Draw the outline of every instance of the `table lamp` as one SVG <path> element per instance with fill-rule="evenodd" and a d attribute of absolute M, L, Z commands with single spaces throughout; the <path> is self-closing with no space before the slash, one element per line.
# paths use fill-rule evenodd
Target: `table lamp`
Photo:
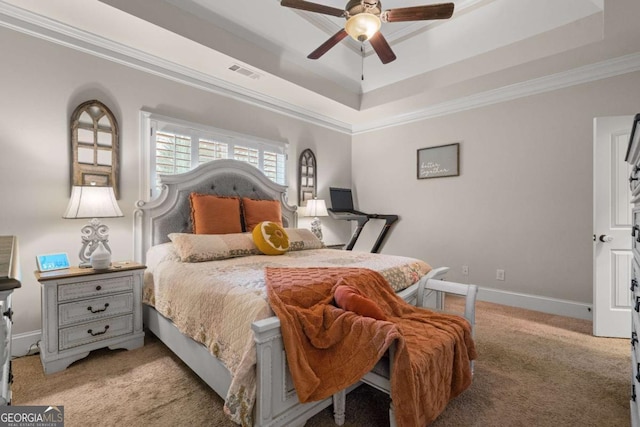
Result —
<path fill-rule="evenodd" d="M 324 200 L 313 198 L 315 199 L 308 200 L 307 203 L 304 216 L 309 217 L 313 217 L 311 224 L 311 230 L 322 242 L 322 237 L 321 222 L 318 216 L 328 216 L 326 205 Z"/>
<path fill-rule="evenodd" d="M 108 236 L 109 228 L 100 222 L 97 218 L 122 217 L 123 215 L 119 207 L 112 187 L 91 186 L 73 186 L 70 200 L 63 218 L 71 219 L 80 218 L 92 218 L 89 223 L 81 229 L 81 235 L 82 245 L 79 254 L 81 268 L 92 267 L 90 260 L 91 255 L 100 247 L 100 251 L 106 250 L 109 256 L 102 254 L 99 268 L 109 268 L 111 250 L 108 244 Z M 105 267 L 104 262 L 108 257 Z"/>

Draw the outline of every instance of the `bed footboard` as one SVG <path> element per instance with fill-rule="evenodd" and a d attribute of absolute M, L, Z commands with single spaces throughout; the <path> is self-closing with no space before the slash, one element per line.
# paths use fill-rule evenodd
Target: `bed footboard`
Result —
<path fill-rule="evenodd" d="M 408 303 L 421 307 L 444 311 L 445 295 L 454 295 L 464 297 L 465 301 L 464 313 L 456 313 L 462 315 L 470 322 L 473 335 L 475 328 L 475 304 L 477 292 L 477 285 L 456 283 L 443 280 L 445 274 L 450 270 L 447 266 L 433 270 L 416 284 L 398 293 Z M 389 376 L 382 375 L 374 371 L 365 374 L 361 381 L 390 395 L 391 383 Z M 333 399 L 337 401 L 336 406 L 343 407 L 345 403 L 345 390 L 335 394 Z M 395 416 L 392 402 L 389 411 L 390 426 L 395 427 Z M 395 347 L 395 342 L 389 349 L 390 356 L 388 360 L 393 360 L 393 354 Z M 471 360 L 470 365 L 473 376 L 474 364 Z M 392 367 L 388 366 L 383 371 L 390 372 Z"/>
<path fill-rule="evenodd" d="M 415 305 L 419 307 L 435 308 L 437 310 L 444 310 L 444 299 L 445 295 L 453 295 L 460 296 L 465 298 L 465 306 L 463 315 L 471 324 L 473 330 L 475 326 L 475 306 L 478 289 L 477 285 L 456 283 L 443 280 L 444 275 L 450 270 L 447 266 L 433 270 L 420 281 L 417 288 Z"/>
<path fill-rule="evenodd" d="M 325 408 L 332 404 L 332 399 L 328 398 L 321 401 L 300 404 L 288 369 L 280 327 L 280 320 L 276 317 L 272 317 L 254 322 L 252 326 L 255 338 L 257 361 L 257 391 L 254 422 L 256 426 L 303 426 L 308 419 Z M 341 413 L 339 408 L 336 412 L 335 417 L 338 424 L 344 420 L 344 406 Z"/>
<path fill-rule="evenodd" d="M 478 289 L 477 285 L 473 284 L 464 284 L 446 281 L 442 279 L 445 273 L 449 271 L 449 268 L 443 267 L 440 272 L 434 273 L 434 277 L 429 277 L 425 276 L 418 284 L 417 297 L 416 305 L 422 307 L 433 308 L 437 310 L 444 311 L 445 307 L 444 303 L 445 295 L 452 295 L 464 297 L 465 304 L 463 313 L 458 313 L 465 317 L 471 325 L 472 335 L 475 339 L 475 308 Z M 474 361 L 471 361 L 471 373 L 474 374 Z"/>
<path fill-rule="evenodd" d="M 300 405 L 288 368 L 280 328 L 280 321 L 276 316 L 252 323 L 257 354 L 257 394 L 254 414 L 256 426 L 301 426 L 311 417 L 333 403 L 335 423 L 342 426 L 345 418 L 345 394 L 360 384 L 359 383 L 337 394 L 332 398 Z M 474 324 L 474 310 L 477 287 L 473 285 L 463 285 L 441 280 L 449 270 L 446 266 L 433 270 L 417 283 L 397 294 L 411 304 L 439 309 L 444 308 L 444 294 L 449 293 L 466 296 L 469 313 L 465 312 L 465 316 Z"/>

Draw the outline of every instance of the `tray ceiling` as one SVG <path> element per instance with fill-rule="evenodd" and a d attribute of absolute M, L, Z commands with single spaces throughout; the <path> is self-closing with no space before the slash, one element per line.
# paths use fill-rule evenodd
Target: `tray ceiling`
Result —
<path fill-rule="evenodd" d="M 279 0 L 74 0 L 47 2 L 28 0 L 0 0 L 0 24 L 175 79 L 242 99 L 333 128 L 354 132 L 409 120 L 428 110 L 434 114 L 464 99 L 480 106 L 498 90 L 533 81 L 532 91 L 539 90 L 540 80 L 554 73 L 567 82 L 574 77 L 563 74 L 638 51 L 629 42 L 634 30 L 620 43 L 605 43 L 605 5 L 618 5 L 617 0 L 455 0 L 455 12 L 450 20 L 401 23 L 383 23 L 382 31 L 398 58 L 385 66 L 365 41 L 363 57 L 360 43 L 346 38 L 318 60 L 307 60 L 307 55 L 343 27 L 345 19 L 282 7 Z M 382 10 L 436 3 L 426 0 L 382 0 Z M 314 0 L 318 3 L 344 9 L 346 0 Z M 628 72 L 637 62 L 634 56 L 631 65 L 621 65 L 621 72 Z M 614 9 L 611 19 L 627 15 Z M 631 0 L 623 0 L 629 9 Z"/>
<path fill-rule="evenodd" d="M 543 34 L 602 11 L 604 0 L 452 0 L 456 7 L 453 17 L 449 20 L 400 23 L 383 23 L 381 31 L 398 56 L 398 60 L 386 65 L 382 64 L 367 42 L 362 44 L 348 37 L 318 60 L 310 60 L 305 57 L 344 26 L 345 19 L 283 7 L 278 0 L 238 0 L 230 1 L 208 0 L 164 0 L 175 6 L 257 45 L 282 59 L 296 63 L 310 73 L 319 74 L 348 90 L 358 93 L 366 93 L 397 82 Z M 437 3 L 442 1 L 416 0 L 383 0 L 382 10 Z M 316 0 L 315 2 L 342 9 L 347 0 Z M 365 55 L 363 61 L 361 46 Z"/>

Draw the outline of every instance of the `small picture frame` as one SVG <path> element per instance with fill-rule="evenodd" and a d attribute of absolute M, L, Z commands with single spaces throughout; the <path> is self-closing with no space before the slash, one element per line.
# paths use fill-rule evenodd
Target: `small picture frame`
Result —
<path fill-rule="evenodd" d="M 70 268 L 70 265 L 67 253 L 52 253 L 50 254 L 36 255 L 36 262 L 38 267 L 38 271 L 43 272 L 57 270 L 66 269 Z"/>
<path fill-rule="evenodd" d="M 417 179 L 423 179 L 455 176 L 459 176 L 459 151 L 460 143 L 454 143 L 445 145 L 423 148 L 417 150 Z"/>

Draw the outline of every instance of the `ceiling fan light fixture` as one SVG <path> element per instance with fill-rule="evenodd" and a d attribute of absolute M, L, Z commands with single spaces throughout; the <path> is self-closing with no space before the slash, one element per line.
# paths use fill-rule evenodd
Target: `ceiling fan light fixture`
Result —
<path fill-rule="evenodd" d="M 381 21 L 379 17 L 373 14 L 364 12 L 366 13 L 360 13 L 349 18 L 346 23 L 345 28 L 346 32 L 355 40 L 362 42 L 369 40 L 374 35 L 377 33 L 381 26 Z"/>

